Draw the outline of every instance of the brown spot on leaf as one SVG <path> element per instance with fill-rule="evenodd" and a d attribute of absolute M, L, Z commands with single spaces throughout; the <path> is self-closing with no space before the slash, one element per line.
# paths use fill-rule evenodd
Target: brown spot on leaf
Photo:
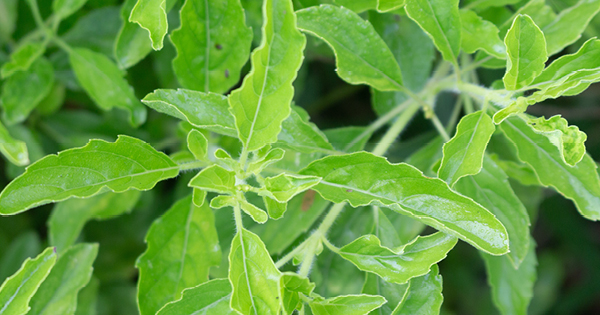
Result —
<path fill-rule="evenodd" d="M 316 192 L 315 190 L 308 190 L 305 194 L 302 201 L 301 209 L 302 211 L 306 211 L 310 209 L 310 208 L 314 202 L 314 200 Z"/>
<path fill-rule="evenodd" d="M 225 77 L 228 78 L 229 78 L 229 71 L 230 70 L 226 69 L 224 75 L 225 73 Z"/>
<path fill-rule="evenodd" d="M 215 47 L 217 50 L 221 50 L 222 49 L 222 45 L 220 44 L 216 44 Z"/>

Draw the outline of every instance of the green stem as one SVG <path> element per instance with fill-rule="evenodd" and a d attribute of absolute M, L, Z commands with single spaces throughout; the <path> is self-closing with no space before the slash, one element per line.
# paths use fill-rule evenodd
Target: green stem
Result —
<path fill-rule="evenodd" d="M 28 3 L 32 13 L 33 17 L 38 28 L 42 30 L 45 34 L 47 39 L 53 37 L 53 33 L 46 25 L 42 17 L 41 16 L 37 2 L 37 0 L 27 0 L 29 1 L 25 1 Z"/>
<path fill-rule="evenodd" d="M 337 253 L 339 254 L 340 250 L 339 248 L 338 248 L 330 242 L 324 236 L 322 239 L 323 242 L 332 252 Z"/>
<path fill-rule="evenodd" d="M 397 119 L 391 126 L 381 140 L 374 149 L 372 153 L 376 155 L 384 155 L 388 149 L 394 142 L 399 135 L 405 128 L 409 122 L 420 108 L 419 104 L 413 104 L 404 111 L 401 114 Z"/>
<path fill-rule="evenodd" d="M 276 262 L 275 265 L 278 269 L 285 265 L 288 262 L 293 259 L 296 255 L 297 254 L 302 251 L 304 247 L 307 243 L 310 238 L 308 238 L 305 240 L 291 251 Z"/>
<path fill-rule="evenodd" d="M 446 131 L 449 135 L 453 130 L 458 120 L 461 111 L 462 105 L 461 107 L 464 96 L 463 95 L 459 95 L 456 100 L 455 104 L 447 125 L 446 127 Z"/>
<path fill-rule="evenodd" d="M 205 161 L 193 161 L 195 162 L 191 162 L 180 164 L 179 165 L 179 170 L 182 171 L 195 169 L 202 168 L 206 167 L 210 165 L 210 163 Z"/>
<path fill-rule="evenodd" d="M 70 54 L 72 52 L 72 48 L 65 42 L 61 39 L 57 37 L 54 37 L 53 40 L 54 43 L 66 52 Z"/>
<path fill-rule="evenodd" d="M 234 215 L 236 227 L 237 232 L 239 233 L 243 228 L 243 224 L 241 210 L 239 204 L 236 204 L 234 207 Z"/>

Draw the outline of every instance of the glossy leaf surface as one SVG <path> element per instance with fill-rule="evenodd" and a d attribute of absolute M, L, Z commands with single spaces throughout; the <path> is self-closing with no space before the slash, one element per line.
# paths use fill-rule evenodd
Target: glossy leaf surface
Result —
<path fill-rule="evenodd" d="M 148 145 L 140 140 L 126 136 L 120 136 L 116 142 L 111 143 L 100 140 L 92 140 L 84 147 L 65 150 L 56 155 L 49 155 L 28 167 L 26 172 L 6 186 L 0 195 L 0 214 L 15 214 L 43 204 L 65 200 L 72 197 L 89 197 L 108 190 L 122 192 L 132 188 L 139 190 L 149 190 L 159 181 L 177 176 L 179 172 L 179 167 L 163 153 L 158 152 Z"/>
<path fill-rule="evenodd" d="M 213 165 L 202 170 L 188 183 L 190 187 L 198 188 L 203 190 L 220 193 L 226 193 L 231 194 L 235 192 L 235 187 L 236 181 L 234 172 L 227 170 L 222 167 L 217 165 Z"/>
<path fill-rule="evenodd" d="M 121 18 L 123 23 L 114 43 L 114 56 L 120 69 L 126 69 L 131 67 L 146 57 L 152 50 L 152 43 L 146 30 L 140 27 L 137 23 L 129 21 L 129 17 L 133 8 L 136 4 L 138 0 L 126 0 L 121 9 Z"/>
<path fill-rule="evenodd" d="M 281 174 L 274 177 L 265 178 L 266 195 L 270 196 L 280 202 L 288 202 L 292 197 L 318 184 L 321 178 L 314 176 L 302 176 L 285 174 Z"/>
<path fill-rule="evenodd" d="M 409 287 L 405 296 L 398 308 L 398 310 L 395 314 L 403 315 L 416 314 L 425 314 L 430 315 L 439 314 L 441 305 L 443 301 L 442 290 L 442 277 L 439 273 L 438 265 L 434 265 L 429 273 L 423 276 L 411 279 L 409 283 Z"/>
<path fill-rule="evenodd" d="M 324 300 L 315 300 L 309 303 L 312 312 L 316 315 L 342 314 L 353 315 L 362 315 L 367 314 L 371 311 L 380 307 L 386 302 L 385 298 L 379 296 L 375 296 L 363 294 L 364 295 L 351 295 L 341 296 Z"/>
<path fill-rule="evenodd" d="M 227 279 L 214 279 L 193 288 L 189 288 L 183 291 L 181 299 L 168 303 L 156 315 L 170 315 L 193 314 L 216 315 L 222 315 L 237 314 L 229 307 L 232 289 L 231 285 Z"/>
<path fill-rule="evenodd" d="M 16 139 L 11 136 L 6 128 L 0 122 L 0 152 L 12 163 L 19 166 L 23 166 L 29 164 L 29 156 L 27 147 L 25 142 Z"/>

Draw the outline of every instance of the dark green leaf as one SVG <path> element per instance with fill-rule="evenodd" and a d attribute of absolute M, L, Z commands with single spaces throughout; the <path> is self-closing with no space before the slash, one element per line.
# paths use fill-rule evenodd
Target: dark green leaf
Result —
<path fill-rule="evenodd" d="M 442 290 L 442 277 L 439 273 L 438 265 L 434 265 L 429 273 L 423 276 L 411 279 L 409 283 L 409 287 L 400 305 L 399 305 L 395 314 L 400 315 L 410 315 L 414 314 L 433 315 L 439 314 L 441 305 L 443 301 Z"/>

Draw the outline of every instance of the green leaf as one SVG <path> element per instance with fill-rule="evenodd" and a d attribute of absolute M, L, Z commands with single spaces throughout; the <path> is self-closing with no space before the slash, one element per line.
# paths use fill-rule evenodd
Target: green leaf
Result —
<path fill-rule="evenodd" d="M 516 270 L 508 256 L 495 257 L 484 254 L 482 254 L 485 264 L 488 277 L 488 281 L 492 290 L 492 300 L 502 315 L 512 314 L 519 315 L 524 315 L 528 314 L 528 307 L 533 295 L 533 290 L 536 279 L 536 270 L 537 262 L 534 243 L 532 239 L 530 248 L 527 252 L 527 254 L 521 265 Z M 527 236 L 528 240 L 531 237 Z"/>
<path fill-rule="evenodd" d="M 296 106 L 292 106 L 292 110 L 289 117 L 282 122 L 282 129 L 278 136 L 278 141 L 276 145 L 291 149 L 299 152 L 306 153 L 321 152 L 330 154 L 335 152 L 332 146 L 329 142 L 327 138 L 317 126 L 309 121 L 309 116 L 303 108 Z"/>
<path fill-rule="evenodd" d="M 310 282 L 308 278 L 299 276 L 298 274 L 291 272 L 286 272 L 281 275 L 279 282 L 280 292 L 281 308 L 284 314 L 292 314 L 295 309 L 299 309 L 301 306 L 301 299 L 299 294 L 301 293 L 309 297 L 315 288 L 315 284 Z"/>
<path fill-rule="evenodd" d="M 239 205 L 242 210 L 249 215 L 252 219 L 258 223 L 262 224 L 266 222 L 268 220 L 268 216 L 266 212 L 263 210 L 245 200 L 241 199 L 243 200 L 238 200 Z"/>
<path fill-rule="evenodd" d="M 321 178 L 314 176 L 302 176 L 283 173 L 273 177 L 264 178 L 264 187 L 266 190 L 264 194 L 280 202 L 287 202 L 296 195 L 318 184 Z"/>
<path fill-rule="evenodd" d="M 29 230 L 22 233 L 12 240 L 8 246 L 4 248 L 0 261 L 0 279 L 6 279 L 19 269 L 25 259 L 36 256 L 41 250 L 40 240 L 38 234 L 34 231 Z"/>
<path fill-rule="evenodd" d="M 324 178 L 313 189 L 319 192 L 325 199 L 338 203 L 347 201 L 354 207 L 372 204 L 387 207 L 431 226 L 439 230 L 458 237 L 479 249 L 495 255 L 505 254 L 508 250 L 508 240 L 505 228 L 490 212 L 470 199 L 453 192 L 446 183 L 439 179 L 427 178 L 417 169 L 407 164 L 391 164 L 384 158 L 363 152 L 352 154 L 328 157 L 315 161 L 299 173 L 317 176 Z"/>
<path fill-rule="evenodd" d="M 364 11 L 376 8 L 378 1 L 379 0 L 334 0 L 334 4 L 335 3 L 340 6 L 345 7 L 355 12 L 360 13 Z"/>
<path fill-rule="evenodd" d="M 296 29 L 296 15 L 290 0 L 279 1 L 265 0 L 263 11 L 263 33 L 261 45 L 251 54 L 252 68 L 249 74 L 245 77 L 241 87 L 233 91 L 229 96 L 230 111 L 234 117 L 239 139 L 242 141 L 245 150 L 249 152 L 259 149 L 263 146 L 277 141 L 277 137 L 281 130 L 281 124 L 290 114 L 290 105 L 294 92 L 292 84 L 303 59 L 302 53 L 306 43 L 306 38 Z"/>
<path fill-rule="evenodd" d="M 287 203 L 285 202 L 280 202 L 270 197 L 263 196 L 263 201 L 267 209 L 267 211 L 269 215 L 269 217 L 275 220 L 282 218 L 287 209 Z"/>
<path fill-rule="evenodd" d="M 196 188 L 194 188 L 193 191 L 193 201 L 196 206 L 201 207 L 206 202 L 207 192 L 203 190 Z"/>
<path fill-rule="evenodd" d="M 423 276 L 411 279 L 409 283 L 409 287 L 401 303 L 398 307 L 397 315 L 406 315 L 419 314 L 434 315 L 439 314 L 441 305 L 443 301 L 442 290 L 442 277 L 439 273 L 438 265 L 434 265 L 429 273 Z"/>
<path fill-rule="evenodd" d="M 388 302 L 382 306 L 368 314 L 371 315 L 383 315 L 396 314 L 399 305 L 408 289 L 408 283 L 403 284 L 391 283 L 384 281 L 378 276 L 371 273 L 367 273 L 364 285 L 361 292 L 366 294 L 383 296 Z"/>
<path fill-rule="evenodd" d="M 521 202 L 515 194 L 508 181 L 508 177 L 500 167 L 489 157 L 485 157 L 482 170 L 479 174 L 462 178 L 456 183 L 455 188 L 457 191 L 471 198 L 492 212 L 503 224 L 506 227 L 509 239 L 509 246 L 511 251 L 506 256 L 511 263 L 517 268 L 526 256 L 530 247 L 529 238 L 530 230 L 529 232 L 530 220 L 526 208 Z"/>
<path fill-rule="evenodd" d="M 278 314 L 280 309 L 279 292 L 279 284 L 280 272 L 275 266 L 265 246 L 257 235 L 241 227 L 238 231 L 232 242 L 229 258 L 229 279 L 232 285 L 233 289 L 231 300 L 231 307 L 235 310 L 244 315 L 267 314 Z"/>
<path fill-rule="evenodd" d="M 171 39 L 177 51 L 177 56 L 173 61 L 173 69 L 181 85 L 185 88 L 207 92 L 225 93 L 239 81 L 241 69 L 248 59 L 252 38 L 252 30 L 246 26 L 243 8 L 238 0 L 215 1 L 205 0 L 186 0 L 180 12 L 181 18 L 181 27 L 171 33 Z"/>
<path fill-rule="evenodd" d="M 503 78 L 504 86 L 509 90 L 517 90 L 527 86 L 541 73 L 544 68 L 548 56 L 546 48 L 546 40 L 543 33 L 531 18 L 527 15 L 518 15 L 515 19 L 504 40 L 508 55 L 506 72 Z"/>
<path fill-rule="evenodd" d="M 168 30 L 168 25 L 166 5 L 166 0 L 139 0 L 133 8 L 129 17 L 129 21 L 137 23 L 144 29 L 148 31 L 152 44 L 152 48 L 155 50 L 160 50 L 163 46 L 163 40 Z"/>
<path fill-rule="evenodd" d="M 412 165 L 420 170 L 427 176 L 432 177 L 436 177 L 437 173 L 432 170 L 433 165 L 437 163 L 443 156 L 443 148 L 444 142 L 442 138 L 438 136 L 423 146 L 417 151 L 410 156 L 406 161 L 406 163 Z"/>
<path fill-rule="evenodd" d="M 17 5 L 19 0 L 4 0 L 0 2 L 0 42 L 4 41 L 10 38 L 15 29 L 18 15 L 18 9 Z"/>
<path fill-rule="evenodd" d="M 53 11 L 57 18 L 63 19 L 71 15 L 76 12 L 82 7 L 83 7 L 88 0 L 53 0 L 52 7 Z"/>
<path fill-rule="evenodd" d="M 30 163 L 27 147 L 25 142 L 16 139 L 11 136 L 6 128 L 5 128 L 0 121 L 0 152 L 12 163 L 18 166 L 24 166 Z"/>
<path fill-rule="evenodd" d="M 44 98 L 50 91 L 54 82 L 54 74 L 52 65 L 46 58 L 40 58 L 34 62 L 28 70 L 18 72 L 9 77 L 4 83 L 2 87 L 2 94 L 0 98 L 0 102 L 4 109 L 3 117 L 8 124 L 13 124 L 22 122 L 27 118 L 29 114 Z"/>
<path fill-rule="evenodd" d="M 593 38 L 588 40 L 580 47 L 578 51 L 572 54 L 564 55 L 554 61 L 536 78 L 531 86 L 543 88 L 544 86 L 552 84 L 564 78 L 573 74 L 574 72 L 582 70 L 593 70 L 600 67 L 600 40 Z"/>
<path fill-rule="evenodd" d="M 567 121 L 559 115 L 555 115 L 548 119 L 541 117 L 534 119 L 529 119 L 528 124 L 530 124 L 536 132 L 544 134 L 560 151 L 564 162 L 571 166 L 576 165 L 584 156 L 586 152 L 585 144 L 584 144 L 587 139 L 587 135 L 576 126 L 569 126 Z"/>
<path fill-rule="evenodd" d="M 88 283 L 79 293 L 77 297 L 77 306 L 76 310 L 75 315 L 96 315 L 97 313 L 98 294 L 100 283 L 97 277 L 92 277 Z"/>
<path fill-rule="evenodd" d="M 499 29 L 492 23 L 483 19 L 473 11 L 464 9 L 460 9 L 460 16 L 462 28 L 461 35 L 461 46 L 464 51 L 471 54 L 478 50 L 482 50 L 495 57 L 501 59 L 506 59 L 506 47 L 499 36 Z"/>
<path fill-rule="evenodd" d="M 113 57 L 115 39 L 119 33 L 121 21 L 120 16 L 120 10 L 116 7 L 110 6 L 93 10 L 88 13 L 77 20 L 76 24 L 71 27 L 65 34 L 60 37 L 70 46 L 74 47 L 87 48 L 105 55 Z M 139 29 L 137 25 L 134 26 Z"/>
<path fill-rule="evenodd" d="M 192 195 L 178 201 L 161 217 L 152 224 L 145 239 L 148 246 L 147 250 L 137 259 L 136 266 L 140 271 L 138 286 L 138 304 L 142 315 L 149 314 L 156 314 L 166 303 L 180 299 L 182 290 L 193 287 L 207 281 L 210 267 L 220 265 L 221 255 L 213 212 L 206 204 L 200 208 L 192 203 Z"/>
<path fill-rule="evenodd" d="M 428 273 L 431 266 L 444 259 L 449 251 L 453 248 L 458 240 L 454 237 L 441 232 L 437 233 L 423 237 L 419 236 L 407 245 L 396 250 L 392 250 L 386 247 L 381 246 L 380 240 L 374 235 L 366 235 L 341 248 L 339 254 L 344 258 L 352 262 L 361 270 L 374 273 L 378 275 L 388 282 L 399 283 L 404 283 L 411 279 Z"/>
<path fill-rule="evenodd" d="M 64 200 L 74 197 L 89 197 L 104 191 L 123 192 L 132 188 L 139 190 L 150 190 L 159 181 L 177 176 L 180 168 L 164 154 L 156 151 L 149 145 L 140 140 L 126 136 L 120 136 L 114 144 L 100 140 L 92 140 L 84 147 L 65 150 L 56 155 L 50 155 L 43 158 L 29 166 L 26 172 L 7 185 L 0 195 L 0 213 L 5 215 L 18 213 L 40 205 Z"/>
<path fill-rule="evenodd" d="M 226 195 L 220 195 L 213 198 L 210 203 L 210 207 L 216 209 L 220 209 L 227 206 L 235 207 L 238 203 L 235 197 Z"/>
<path fill-rule="evenodd" d="M 475 175 L 481 170 L 485 151 L 488 143 L 495 130 L 494 124 L 491 118 L 482 110 L 476 112 L 463 117 L 458 124 L 456 133 L 452 139 L 443 145 L 443 156 L 440 167 L 438 171 L 438 177 L 446 181 L 452 186 L 462 177 L 469 175 Z"/>
<path fill-rule="evenodd" d="M 75 243 L 87 221 L 95 219 L 98 220 L 109 219 L 121 214 L 131 211 L 138 201 L 140 196 L 140 192 L 135 190 L 131 190 L 120 194 L 112 193 L 104 193 L 90 198 L 82 199 L 73 199 L 67 200 L 56 205 L 48 221 L 48 231 L 49 243 L 57 248 L 57 252 L 61 253 Z"/>
<path fill-rule="evenodd" d="M 327 42 L 334 51 L 336 56 L 337 74 L 344 80 L 351 84 L 367 84 L 378 90 L 389 91 L 402 89 L 402 74 L 393 54 L 369 22 L 362 19 L 355 13 L 347 9 L 330 5 L 322 5 L 318 7 L 312 7 L 298 11 L 298 27 L 303 31 L 311 34 Z"/>
<path fill-rule="evenodd" d="M 284 157 L 285 151 L 279 148 L 275 148 L 267 151 L 267 153 L 261 156 L 255 156 L 258 158 L 250 163 L 249 164 L 247 170 L 248 173 L 259 174 L 267 167 L 272 164 L 280 160 Z M 256 152 L 259 152 L 269 147 L 270 146 L 265 146 L 264 148 Z"/>
<path fill-rule="evenodd" d="M 132 10 L 138 0 L 126 0 L 121 9 L 121 17 L 123 24 L 114 42 L 114 55 L 118 65 L 122 69 L 126 69 L 136 64 L 147 56 L 152 50 L 152 44 L 147 32 L 147 31 L 140 27 L 135 23 L 129 22 L 129 17 Z"/>
<path fill-rule="evenodd" d="M 57 256 L 53 248 L 50 247 L 33 259 L 28 258 L 17 272 L 13 275 L 5 280 L 0 288 L 0 305 L 3 305 L 0 309 L 0 314 L 5 315 L 25 315 L 30 309 L 29 304 L 32 297 L 46 278 L 55 264 Z"/>
<path fill-rule="evenodd" d="M 373 206 L 372 209 L 374 213 L 374 224 L 375 224 L 373 233 L 377 238 L 381 240 L 381 246 L 389 249 L 393 251 L 397 251 L 395 249 L 401 247 L 403 243 L 399 236 L 398 232 L 392 223 L 387 217 L 380 207 Z"/>
<path fill-rule="evenodd" d="M 11 55 L 9 61 L 2 65 L 2 67 L 0 71 L 2 79 L 6 79 L 15 73 L 19 71 L 24 71 L 28 70 L 33 63 L 41 56 L 42 56 L 46 48 L 46 44 L 39 42 L 28 42 L 18 47 Z"/>
<path fill-rule="evenodd" d="M 377 3 L 377 10 L 381 12 L 387 12 L 399 9 L 404 6 L 405 2 L 405 0 L 378 0 Z"/>
<path fill-rule="evenodd" d="M 352 295 L 340 296 L 324 300 L 314 300 L 309 303 L 311 309 L 314 315 L 362 315 L 367 314 L 373 310 L 378 308 L 387 302 L 386 299 L 380 296 L 375 296 L 363 294 L 359 295 Z"/>
<path fill-rule="evenodd" d="M 372 134 L 368 132 L 363 135 L 367 127 L 339 127 L 341 128 L 328 129 L 324 131 L 324 133 L 331 144 L 333 148 L 341 152 L 347 152 L 349 153 L 363 150 L 365 146 Z"/>
<path fill-rule="evenodd" d="M 98 244 L 84 244 L 76 245 L 70 248 L 59 258 L 46 279 L 40 286 L 32 298 L 30 303 L 31 309 L 27 314 L 36 315 L 52 315 L 56 314 L 73 315 L 75 312 L 77 304 L 77 295 L 82 288 L 90 281 L 93 269 L 92 265 L 98 253 Z"/>
<path fill-rule="evenodd" d="M 548 137 L 537 132 L 520 117 L 513 117 L 504 121 L 500 126 L 505 135 L 516 145 L 519 159 L 531 166 L 544 186 L 551 186 L 567 198 L 574 202 L 579 212 L 586 218 L 592 220 L 600 220 L 600 180 L 597 170 L 597 166 L 591 157 L 587 154 L 576 166 L 570 166 L 564 162 L 560 151 L 551 141 Z"/>
<path fill-rule="evenodd" d="M 556 19 L 542 29 L 547 41 L 547 50 L 549 55 L 553 55 L 559 52 L 565 47 L 573 43 L 579 39 L 591 20 L 600 10 L 600 1 L 596 0 L 580 0 L 575 5 L 560 12 Z"/>
<path fill-rule="evenodd" d="M 204 135 L 200 131 L 193 129 L 188 133 L 187 140 L 187 144 L 188 148 L 197 160 L 208 160 L 208 141 Z"/>
<path fill-rule="evenodd" d="M 193 288 L 188 288 L 183 291 L 181 299 L 166 304 L 156 315 L 170 315 L 193 314 L 216 315 L 232 315 L 237 313 L 230 308 L 230 302 L 232 289 L 231 285 L 227 279 L 214 279 Z"/>
<path fill-rule="evenodd" d="M 416 22 L 431 38 L 444 59 L 456 65 L 461 43 L 461 24 L 458 5 L 459 0 L 406 0 L 405 8 L 408 16 Z"/>
<path fill-rule="evenodd" d="M 468 1 L 464 1 L 463 5 L 471 9 L 482 10 L 491 7 L 496 7 L 508 5 L 517 3 L 520 1 L 518 0 L 466 0 Z"/>
<path fill-rule="evenodd" d="M 233 194 L 236 190 L 235 186 L 236 184 L 235 172 L 227 170 L 220 166 L 216 165 L 212 165 L 212 166 L 205 168 L 201 171 L 189 182 L 188 186 L 212 192 L 227 194 Z"/>
<path fill-rule="evenodd" d="M 146 120 L 146 109 L 140 102 L 135 95 L 132 88 L 123 77 L 124 73 L 107 57 L 103 55 L 84 48 L 74 48 L 69 53 L 69 59 L 78 81 L 84 89 L 99 107 L 105 110 L 117 107 L 127 110 L 130 116 L 130 121 L 133 126 L 138 126 Z"/>

